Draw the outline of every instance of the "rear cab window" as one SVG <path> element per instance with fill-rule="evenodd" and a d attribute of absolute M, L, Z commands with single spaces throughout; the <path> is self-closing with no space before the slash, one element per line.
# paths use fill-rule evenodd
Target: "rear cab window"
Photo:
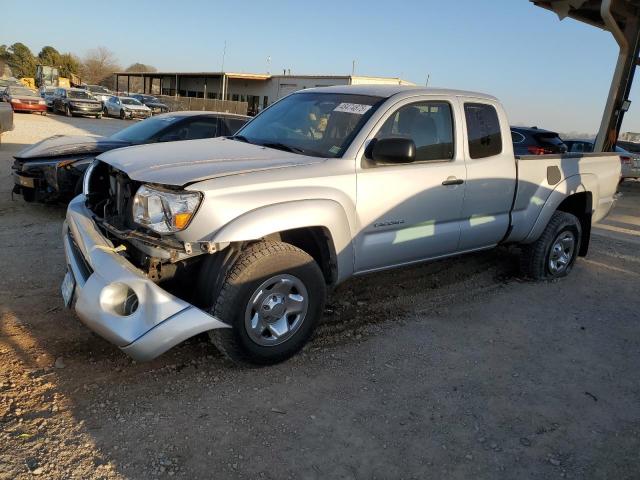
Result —
<path fill-rule="evenodd" d="M 467 129 L 469 154 L 471 159 L 479 159 L 499 155 L 502 151 L 502 138 L 500 124 L 496 109 L 492 105 L 480 103 L 464 103 L 464 109 Z"/>

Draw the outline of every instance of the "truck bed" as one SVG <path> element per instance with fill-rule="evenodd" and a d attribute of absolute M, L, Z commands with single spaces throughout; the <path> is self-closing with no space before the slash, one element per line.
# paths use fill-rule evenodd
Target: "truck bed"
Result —
<path fill-rule="evenodd" d="M 591 192 L 592 222 L 596 223 L 604 218 L 611 208 L 620 178 L 620 157 L 614 153 L 570 153 L 566 154 L 516 156 L 517 176 L 517 185 L 512 212 L 511 231 L 507 239 L 510 242 L 526 242 L 537 237 L 548 220 L 546 216 L 553 212 L 567 195 L 583 192 Z M 551 203 L 554 208 L 542 208 Z"/>

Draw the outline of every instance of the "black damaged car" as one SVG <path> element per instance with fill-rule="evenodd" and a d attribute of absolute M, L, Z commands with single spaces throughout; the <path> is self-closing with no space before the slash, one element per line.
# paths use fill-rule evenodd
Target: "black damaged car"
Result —
<path fill-rule="evenodd" d="M 82 192 L 82 180 L 84 172 L 97 155 L 110 150 L 135 145 L 164 142 L 201 139 L 232 135 L 251 118 L 246 116 L 214 112 L 180 112 L 155 116 L 130 126 L 109 137 L 75 136 L 54 136 L 27 147 L 14 156 L 15 161 L 12 167 L 14 182 L 13 193 L 22 195 L 25 201 L 52 202 L 69 200 Z"/>
<path fill-rule="evenodd" d="M 166 104 L 162 103 L 159 99 L 153 96 L 149 95 L 135 94 L 130 96 L 139 101 L 151 109 L 153 115 L 169 112 L 169 108 Z"/>

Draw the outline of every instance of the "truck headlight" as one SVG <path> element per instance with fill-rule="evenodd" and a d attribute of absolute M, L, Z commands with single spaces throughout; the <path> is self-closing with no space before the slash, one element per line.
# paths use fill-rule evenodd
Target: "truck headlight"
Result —
<path fill-rule="evenodd" d="M 162 190 L 143 185 L 139 188 L 134 197 L 133 208 L 133 221 L 158 233 L 173 233 L 187 228 L 201 201 L 201 194 L 197 192 L 188 192 L 184 191 L 176 192 Z"/>

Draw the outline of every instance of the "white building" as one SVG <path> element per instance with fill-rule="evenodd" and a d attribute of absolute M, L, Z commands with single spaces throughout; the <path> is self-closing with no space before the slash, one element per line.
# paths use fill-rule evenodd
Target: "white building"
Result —
<path fill-rule="evenodd" d="M 135 93 L 147 93 L 157 95 L 214 99 L 222 99 L 234 101 L 247 102 L 249 112 L 255 113 L 280 98 L 301 89 L 325 86 L 340 85 L 377 84 L 412 85 L 414 84 L 399 78 L 358 76 L 352 75 L 279 75 L 219 72 L 197 72 L 193 73 L 175 72 L 155 72 L 151 73 L 133 72 L 117 72 L 115 90 L 131 92 L 133 90 L 140 90 Z"/>

